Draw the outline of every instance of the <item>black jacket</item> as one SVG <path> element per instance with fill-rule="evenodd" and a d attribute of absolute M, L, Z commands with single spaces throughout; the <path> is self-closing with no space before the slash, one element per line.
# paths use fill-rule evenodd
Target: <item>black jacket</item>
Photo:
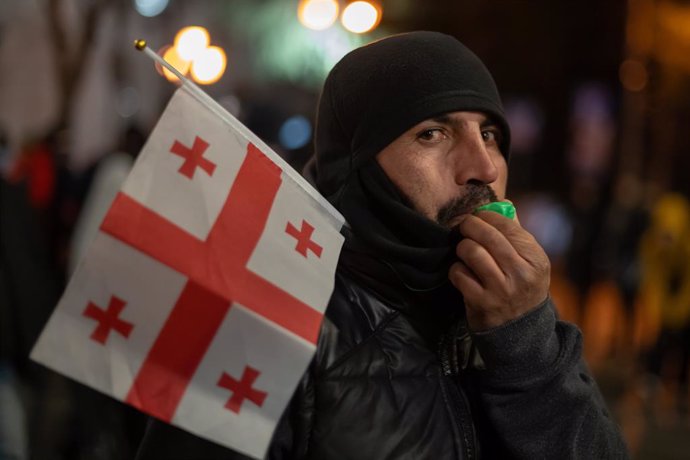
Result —
<path fill-rule="evenodd" d="M 278 426 L 267 458 L 274 459 L 462 459 L 485 458 L 566 459 L 570 458 L 593 459 L 627 458 L 627 452 L 615 422 L 610 418 L 598 390 L 581 359 L 581 334 L 575 326 L 556 320 L 552 304 L 548 300 L 524 316 L 499 328 L 474 335 L 467 334 L 457 313 L 434 304 L 434 298 L 415 296 L 396 285 L 385 266 L 359 256 L 354 260 L 343 254 L 336 278 L 335 289 L 324 320 L 315 357 Z M 245 457 L 164 424 L 152 420 L 137 459 L 239 459 Z"/>

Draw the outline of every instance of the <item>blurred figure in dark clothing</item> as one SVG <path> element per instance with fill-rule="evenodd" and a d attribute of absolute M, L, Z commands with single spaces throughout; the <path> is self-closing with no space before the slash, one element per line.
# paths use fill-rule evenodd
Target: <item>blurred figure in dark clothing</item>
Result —
<path fill-rule="evenodd" d="M 19 384 L 17 376 L 17 348 L 21 332 L 15 329 L 16 324 L 15 313 L 11 308 L 13 293 L 13 282 L 8 266 L 7 241 L 6 232 L 10 219 L 11 208 L 7 200 L 11 195 L 8 185 L 5 179 L 7 166 L 11 156 L 7 138 L 4 132 L 0 130 L 0 215 L 5 216 L 0 222 L 0 459 L 23 459 L 28 458 L 28 445 L 25 409 L 19 393 Z"/>
<path fill-rule="evenodd" d="M 12 185 L 25 187 L 28 203 L 36 217 L 37 230 L 47 246 L 49 263 L 61 286 L 66 283 L 66 269 L 68 250 L 68 244 L 90 176 L 89 171 L 83 174 L 68 169 L 67 160 L 69 153 L 69 131 L 62 129 L 57 129 L 51 131 L 41 139 L 28 142 L 9 167 L 7 178 Z"/>
<path fill-rule="evenodd" d="M 620 293 L 626 324 L 621 328 L 625 335 L 622 341 L 627 351 L 634 351 L 635 341 L 635 311 L 641 279 L 641 271 L 638 248 L 643 234 L 648 226 L 649 216 L 643 200 L 642 186 L 636 178 L 631 175 L 623 175 L 616 182 L 613 193 L 613 199 L 606 212 L 600 236 L 594 247 L 593 272 L 598 279 L 612 280 Z"/>
<path fill-rule="evenodd" d="M 3 379 L 15 392 L 15 397 L 10 406 L 1 405 L 0 414 L 12 420 L 11 427 L 21 433 L 15 441 L 24 445 L 14 445 L 14 456 L 25 459 L 28 452 L 27 428 L 31 433 L 35 427 L 29 422 L 28 426 L 23 422 L 25 410 L 23 404 L 16 397 L 19 386 L 24 385 L 29 394 L 29 405 L 49 376 L 47 372 L 29 362 L 28 357 L 30 348 L 40 332 L 57 299 L 59 283 L 52 269 L 51 254 L 44 231 L 43 207 L 48 206 L 54 177 L 49 153 L 36 145 L 28 157 L 22 158 L 21 163 L 7 169 L 0 180 L 0 233 L 0 297 L 0 358 L 3 362 Z M 50 420 L 50 408 L 45 409 L 43 416 Z"/>
<path fill-rule="evenodd" d="M 597 248 L 597 271 L 611 273 L 621 289 L 626 305 L 631 308 L 637 295 L 640 278 L 640 270 L 637 250 L 642 236 L 648 225 L 649 216 L 642 200 L 642 188 L 637 179 L 629 175 L 625 175 L 619 179 L 615 187 L 613 201 L 609 208 L 605 221 L 602 237 Z"/>

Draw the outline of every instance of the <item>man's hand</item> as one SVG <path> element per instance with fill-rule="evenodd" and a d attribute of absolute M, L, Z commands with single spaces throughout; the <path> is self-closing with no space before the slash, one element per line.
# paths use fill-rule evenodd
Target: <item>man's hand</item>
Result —
<path fill-rule="evenodd" d="M 547 298 L 550 282 L 550 263 L 544 251 L 531 234 L 522 228 L 517 220 L 512 220 L 493 212 L 483 211 L 465 217 L 459 225 L 459 229 L 464 238 L 457 244 L 456 253 L 460 260 L 451 266 L 449 273 L 449 279 L 464 297 L 469 328 L 473 331 L 480 331 L 499 326 L 531 310 Z"/>

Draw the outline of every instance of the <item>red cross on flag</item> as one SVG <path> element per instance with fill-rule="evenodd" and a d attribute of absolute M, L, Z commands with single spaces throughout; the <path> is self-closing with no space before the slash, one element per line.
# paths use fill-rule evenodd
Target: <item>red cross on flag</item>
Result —
<path fill-rule="evenodd" d="M 146 144 L 31 354 L 34 360 L 181 428 L 256 458 L 264 457 L 276 424 L 313 355 L 323 314 L 333 289 L 335 269 L 343 239 L 339 231 L 343 223 L 342 217 L 260 140 L 198 89 L 183 86 L 176 92 Z"/>

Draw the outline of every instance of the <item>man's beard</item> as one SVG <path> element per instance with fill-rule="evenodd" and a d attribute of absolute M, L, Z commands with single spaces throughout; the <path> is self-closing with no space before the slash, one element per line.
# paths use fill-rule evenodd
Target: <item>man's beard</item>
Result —
<path fill-rule="evenodd" d="M 449 229 L 453 227 L 451 224 L 452 220 L 461 215 L 471 213 L 478 207 L 490 202 L 499 201 L 492 188 L 485 184 L 468 183 L 466 187 L 466 191 L 464 195 L 455 198 L 440 208 L 437 214 L 436 221 L 439 225 Z"/>

